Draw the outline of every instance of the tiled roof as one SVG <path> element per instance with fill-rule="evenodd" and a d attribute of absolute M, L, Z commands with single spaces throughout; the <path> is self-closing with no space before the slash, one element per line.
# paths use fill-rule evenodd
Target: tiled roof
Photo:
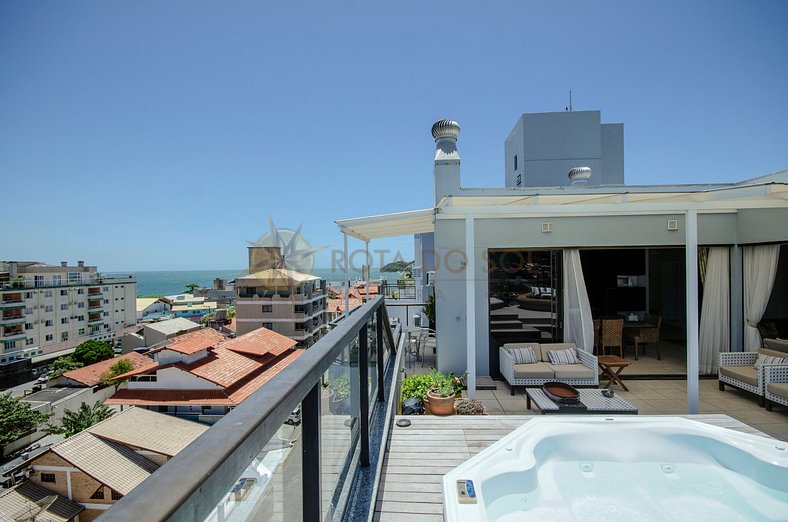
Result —
<path fill-rule="evenodd" d="M 235 352 L 260 356 L 265 354 L 280 355 L 297 344 L 297 342 L 290 338 L 273 331 L 266 328 L 259 328 L 243 335 L 224 341 L 220 346 Z"/>
<path fill-rule="evenodd" d="M 152 406 L 170 405 L 175 406 L 234 406 L 239 404 L 293 361 L 303 354 L 304 350 L 294 350 L 289 354 L 285 355 L 278 361 L 261 371 L 262 367 L 257 369 L 223 390 L 183 390 L 123 389 L 119 390 L 111 397 L 105 401 L 106 404 Z"/>
<path fill-rule="evenodd" d="M 344 297 L 340 299 L 327 299 L 327 311 L 332 312 L 345 312 L 345 302 Z M 350 309 L 352 310 L 359 307 L 363 304 L 361 300 L 354 298 L 350 298 L 349 301 Z"/>
<path fill-rule="evenodd" d="M 293 350 L 291 354 L 287 355 L 257 376 L 228 390 L 229 396 L 233 404 L 239 404 L 291 363 L 293 361 L 302 355 L 305 350 Z"/>
<path fill-rule="evenodd" d="M 105 440 L 86 431 L 83 431 L 52 447 L 51 451 L 103 484 L 123 495 L 127 494 L 149 476 L 158 466 L 126 446 Z"/>
<path fill-rule="evenodd" d="M 64 373 L 63 376 L 86 386 L 95 386 L 101 382 L 101 375 L 108 371 L 112 365 L 121 360 L 129 360 L 134 364 L 135 370 L 143 370 L 156 367 L 157 363 L 145 356 L 134 352 L 129 353 L 74 370 Z"/>
<path fill-rule="evenodd" d="M 170 415 L 154 412 L 143 408 L 131 407 L 91 427 L 87 431 L 100 438 L 143 449 L 169 456 L 175 455 L 208 429 L 208 426 Z"/>
<path fill-rule="evenodd" d="M 225 388 L 234 384 L 261 367 L 261 363 L 220 346 L 211 350 L 209 355 L 190 364 L 176 363 L 175 367 L 219 385 Z"/>
<path fill-rule="evenodd" d="M 136 311 L 141 312 L 159 300 L 159 298 L 136 298 Z"/>
<path fill-rule="evenodd" d="M 211 328 L 202 328 L 195 331 L 180 335 L 174 338 L 167 344 L 162 347 L 165 349 L 170 350 L 187 355 L 190 355 L 202 350 L 215 346 L 225 339 L 225 336 L 219 332 Z"/>
<path fill-rule="evenodd" d="M 82 505 L 75 503 L 40 485 L 28 480 L 13 488 L 0 491 L 0 519 L 5 520 L 7 516 L 9 520 L 34 520 L 38 522 L 65 522 L 75 517 L 85 509 Z M 38 514 L 33 514 L 39 509 L 35 503 L 53 494 L 58 497 L 45 511 Z"/>
<path fill-rule="evenodd" d="M 250 283 L 254 283 L 251 280 L 285 283 L 293 283 L 320 280 L 319 277 L 287 269 L 271 268 L 236 279 L 236 287 L 242 286 L 246 286 Z"/>
<path fill-rule="evenodd" d="M 120 389 L 104 403 L 110 405 L 132 405 L 143 406 L 160 405 L 183 406 L 234 406 L 223 390 L 212 389 L 208 390 L 167 390 L 145 389 Z"/>

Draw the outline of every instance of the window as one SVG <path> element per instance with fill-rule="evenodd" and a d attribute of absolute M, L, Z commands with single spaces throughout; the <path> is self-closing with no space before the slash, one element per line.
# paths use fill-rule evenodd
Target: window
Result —
<path fill-rule="evenodd" d="M 272 312 L 272 305 L 262 305 L 262 312 L 266 313 L 267 311 L 268 313 Z"/>
<path fill-rule="evenodd" d="M 24 314 L 27 315 L 29 315 L 33 313 L 33 310 L 30 308 L 25 308 L 24 310 Z"/>
<path fill-rule="evenodd" d="M 114 500 L 120 500 L 122 497 L 123 496 L 119 493 L 113 490 L 111 492 L 111 499 Z"/>
<path fill-rule="evenodd" d="M 80 281 L 80 274 L 77 272 L 69 272 L 68 275 L 68 281 L 72 283 L 75 283 Z"/>
<path fill-rule="evenodd" d="M 62 318 L 61 319 L 61 324 L 68 324 L 69 320 L 68 318 L 64 317 Z"/>
<path fill-rule="evenodd" d="M 517 186 L 521 186 L 522 183 L 522 179 L 521 174 L 518 174 L 516 178 L 516 184 Z"/>
<path fill-rule="evenodd" d="M 53 321 L 51 320 L 46 320 L 45 323 L 45 327 L 52 327 L 53 325 Z"/>
<path fill-rule="evenodd" d="M 77 317 L 77 321 L 83 321 L 85 320 L 85 316 L 84 315 L 80 315 L 78 316 Z"/>
<path fill-rule="evenodd" d="M 78 308 L 83 308 L 85 307 L 85 303 L 84 302 L 80 302 L 79 304 L 78 302 Z"/>
<path fill-rule="evenodd" d="M 518 168 L 518 156 L 516 155 L 514 155 L 514 170 L 516 171 Z"/>
<path fill-rule="evenodd" d="M 31 292 L 26 292 L 25 295 L 25 299 L 32 299 L 33 295 L 33 293 Z"/>
<path fill-rule="evenodd" d="M 61 335 L 61 341 L 67 341 L 69 337 L 68 334 L 68 332 L 62 332 Z"/>
<path fill-rule="evenodd" d="M 78 332 L 78 336 L 79 334 L 80 336 L 85 334 L 85 328 L 79 328 Z"/>
<path fill-rule="evenodd" d="M 45 341 L 49 342 L 53 341 L 53 335 L 51 334 L 47 334 L 45 338 Z"/>
<path fill-rule="evenodd" d="M 44 294 L 45 299 L 46 298 L 50 298 L 53 296 L 53 292 L 50 290 L 46 290 Z M 35 276 L 38 277 L 40 276 Z"/>
<path fill-rule="evenodd" d="M 45 312 L 52 312 L 53 310 L 53 306 L 51 305 L 46 305 L 45 308 Z"/>
<path fill-rule="evenodd" d="M 62 310 L 68 310 L 68 304 L 66 303 L 62 304 L 60 306 L 61 311 Z"/>
<path fill-rule="evenodd" d="M 133 376 L 129 377 L 131 382 L 157 382 L 157 374 L 145 374 Z"/>
<path fill-rule="evenodd" d="M 84 294 L 84 288 L 79 288 L 77 291 L 77 293 L 81 295 Z"/>
<path fill-rule="evenodd" d="M 93 493 L 90 498 L 93 499 L 104 499 L 104 488 L 105 487 L 101 486 Z"/>
<path fill-rule="evenodd" d="M 34 339 L 32 338 L 27 338 L 26 341 L 26 345 L 28 346 L 34 344 Z"/>
<path fill-rule="evenodd" d="M 109 288 L 105 286 L 102 291 L 107 292 Z"/>
<path fill-rule="evenodd" d="M 67 289 L 64 289 L 60 290 L 60 295 L 62 296 L 66 296 L 68 295 L 68 291 Z M 58 283 L 57 283 L 58 285 L 60 284 Z"/>
<path fill-rule="evenodd" d="M 36 287 L 44 286 L 44 277 L 40 275 L 35 275 L 34 278 L 34 283 Z M 51 290 L 47 292 L 51 294 Z"/>
<path fill-rule="evenodd" d="M 55 474 L 53 473 L 41 473 L 41 481 L 45 483 L 55 483 L 56 481 Z"/>
<path fill-rule="evenodd" d="M 26 323 L 25 326 L 25 330 L 31 330 L 33 328 L 33 324 L 31 323 Z"/>
<path fill-rule="evenodd" d="M 272 329 L 273 327 L 273 323 L 269 322 L 263 322 L 262 325 L 262 327 L 269 329 Z"/>

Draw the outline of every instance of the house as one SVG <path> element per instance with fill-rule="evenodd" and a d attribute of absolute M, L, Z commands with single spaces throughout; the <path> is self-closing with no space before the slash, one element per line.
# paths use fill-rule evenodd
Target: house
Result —
<path fill-rule="evenodd" d="M 128 353 L 136 349 L 141 348 L 149 347 L 181 334 L 197 330 L 201 328 L 200 324 L 185 318 L 176 318 L 142 325 L 133 332 L 128 333 L 121 338 L 122 353 Z"/>
<path fill-rule="evenodd" d="M 155 364 L 149 358 L 134 352 L 119 356 L 66 372 L 59 378 L 58 383 L 68 386 L 81 387 L 94 387 L 102 384 L 102 376 L 109 371 L 112 366 L 122 360 L 126 360 L 132 363 L 135 369 L 147 369 Z"/>
<path fill-rule="evenodd" d="M 207 300 L 205 297 L 200 297 L 189 294 L 180 294 L 163 297 L 162 301 L 168 304 L 171 308 L 173 317 L 178 318 L 186 318 L 198 322 L 204 316 L 215 312 L 218 307 L 216 302 Z"/>
<path fill-rule="evenodd" d="M 60 495 L 31 481 L 27 481 L 11 488 L 0 490 L 0 514 L 9 520 L 18 521 L 25 520 L 55 522 L 70 522 L 79 520 L 79 515 L 86 509 L 82 505 L 71 501 Z"/>
<path fill-rule="evenodd" d="M 468 372 L 472 389 L 477 377 L 498 374 L 498 346 L 516 340 L 536 342 L 565 341 L 593 350 L 593 318 L 624 317 L 642 322 L 650 311 L 669 319 L 687 346 L 678 351 L 686 358 L 690 411 L 697 412 L 697 374 L 715 373 L 718 351 L 754 350 L 762 343 L 756 325 L 772 315 L 785 317 L 788 255 L 780 245 L 788 242 L 788 170 L 735 183 L 639 186 L 601 183 L 582 160 L 567 172 L 568 185 L 539 187 L 463 188 L 460 180 L 459 124 L 443 119 L 432 127 L 436 148 L 434 167 L 435 206 L 428 209 L 337 221 L 342 233 L 367 242 L 377 238 L 401 235 L 432 235 L 432 249 L 420 253 L 436 267 L 432 287 L 435 293 L 438 338 L 437 365 L 440 371 Z M 700 301 L 699 269 L 703 271 L 706 292 L 716 297 Z M 778 291 L 753 293 L 755 282 L 762 279 L 763 289 L 778 284 Z"/>
<path fill-rule="evenodd" d="M 39 496 L 58 495 L 58 499 L 52 507 L 62 511 L 55 520 L 70 520 L 77 512 L 80 522 L 91 521 L 108 509 L 117 501 L 137 486 L 159 467 L 207 430 L 203 425 L 137 408 L 130 408 L 55 445 L 12 470 L 26 469 L 30 479 L 20 485 L 17 495 L 32 491 Z M 4 503 L 0 497 L 0 511 Z"/>
<path fill-rule="evenodd" d="M 210 424 L 239 404 L 282 369 L 302 354 L 302 350 L 294 350 L 295 341 L 265 328 L 260 328 L 231 339 L 210 328 L 203 328 L 160 343 L 147 353 L 154 363 L 116 377 L 120 379 L 128 379 L 127 388 L 119 390 L 104 403 L 111 405 L 134 405 L 173 415 L 189 417 Z"/>
<path fill-rule="evenodd" d="M 138 322 L 143 321 L 167 319 L 171 318 L 172 312 L 170 304 L 159 298 L 138 298 L 136 300 L 136 314 Z"/>
<path fill-rule="evenodd" d="M 112 342 L 123 328 L 137 323 L 132 303 L 136 297 L 136 279 L 130 275 L 101 275 L 95 266 L 86 266 L 84 261 L 78 261 L 76 267 L 64 261 L 58 266 L 35 261 L 0 261 L 0 376 L 29 372 L 32 364 L 65 355 L 87 339 Z"/>

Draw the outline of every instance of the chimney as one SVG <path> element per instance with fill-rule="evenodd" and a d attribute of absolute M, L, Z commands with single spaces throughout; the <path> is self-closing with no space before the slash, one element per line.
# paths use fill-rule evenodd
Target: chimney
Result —
<path fill-rule="evenodd" d="M 281 248 L 272 246 L 265 247 L 253 246 L 248 248 L 248 257 L 249 261 L 248 268 L 250 274 L 273 268 L 284 268 L 284 259 L 281 253 Z"/>
<path fill-rule="evenodd" d="M 67 267 L 67 261 L 61 261 L 61 267 Z"/>
<path fill-rule="evenodd" d="M 568 172 L 568 177 L 572 185 L 587 185 L 589 180 L 591 176 L 591 169 L 588 167 L 574 167 Z"/>
<path fill-rule="evenodd" d="M 434 164 L 435 204 L 437 205 L 444 196 L 456 194 L 460 187 L 460 157 L 457 147 L 457 139 L 460 133 L 460 125 L 454 120 L 439 120 L 432 127 L 432 135 L 435 140 L 436 150 Z"/>
<path fill-rule="evenodd" d="M 224 290 L 225 288 L 225 283 L 224 279 L 220 278 L 215 278 L 213 284 L 213 288 L 216 290 Z"/>
<path fill-rule="evenodd" d="M 84 266 L 84 261 L 79 261 L 77 263 L 79 268 L 80 267 L 84 267 L 85 265 Z"/>

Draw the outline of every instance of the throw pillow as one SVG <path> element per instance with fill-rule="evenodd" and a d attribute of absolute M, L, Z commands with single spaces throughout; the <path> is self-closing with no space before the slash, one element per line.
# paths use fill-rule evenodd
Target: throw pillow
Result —
<path fill-rule="evenodd" d="M 753 367 L 757 369 L 761 366 L 766 365 L 780 365 L 784 364 L 788 365 L 788 358 L 784 358 L 776 356 L 768 356 L 761 354 L 759 354 L 755 363 Z"/>
<path fill-rule="evenodd" d="M 507 349 L 509 353 L 513 356 L 515 364 L 532 364 L 536 362 L 536 357 L 532 348 L 530 346 L 525 348 Z"/>
<path fill-rule="evenodd" d="M 579 362 L 577 358 L 573 349 L 565 349 L 563 350 L 550 350 L 547 352 L 551 364 L 556 365 L 578 364 Z"/>

